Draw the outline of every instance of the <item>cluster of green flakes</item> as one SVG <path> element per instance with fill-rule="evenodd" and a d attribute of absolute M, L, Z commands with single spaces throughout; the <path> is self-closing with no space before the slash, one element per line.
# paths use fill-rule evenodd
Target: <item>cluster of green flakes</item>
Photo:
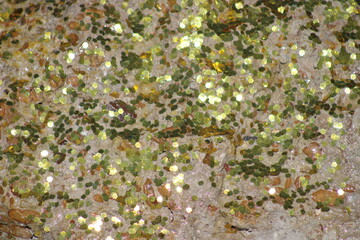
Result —
<path fill-rule="evenodd" d="M 234 216 L 239 213 L 250 213 L 268 201 L 281 202 L 291 214 L 303 214 L 314 208 L 329 211 L 330 202 L 311 202 L 311 193 L 319 189 L 334 189 L 345 188 L 347 179 L 334 178 L 343 163 L 338 159 L 333 159 L 323 152 L 313 157 L 307 156 L 295 146 L 307 146 L 314 141 L 321 144 L 317 148 L 346 150 L 342 137 L 347 135 L 346 124 L 360 104 L 359 73 L 360 44 L 359 7 L 355 0 L 319 1 L 287 0 L 283 1 L 262 0 L 246 4 L 242 1 L 206 0 L 86 1 L 47 0 L 43 1 L 8 1 L 0 5 L 0 43 L 1 67 L 8 71 L 0 81 L 1 165 L 1 186 L 14 197 L 23 200 L 36 199 L 37 205 L 44 209 L 40 216 L 33 219 L 39 228 L 34 234 L 40 236 L 53 230 L 52 220 L 56 211 L 62 212 L 65 220 L 64 229 L 57 234 L 57 239 L 69 239 L 75 233 L 95 235 L 105 226 L 115 229 L 116 234 L 110 235 L 105 239 L 160 239 L 172 234 L 166 227 L 172 220 L 157 213 L 162 208 L 172 209 L 171 203 L 181 198 L 183 192 L 200 186 L 217 188 L 217 173 L 223 171 L 227 182 L 236 188 L 222 190 L 229 201 L 217 207 Z M 290 180 L 300 176 L 301 186 L 282 189 L 276 197 L 268 193 L 266 187 L 274 176 Z M 224 141 L 233 145 L 234 153 L 224 162 L 214 157 L 215 148 Z M 184 178 L 200 164 L 211 172 L 208 177 L 198 181 Z M 252 182 L 259 190 L 254 196 L 244 194 L 240 188 Z M 158 188 L 163 190 L 160 200 L 153 190 Z M 340 205 L 344 201 L 339 197 L 333 205 Z M 195 204 L 199 196 L 193 195 L 190 200 Z M 319 179 L 318 174 L 328 175 L 325 179 Z M 239 204 L 246 199 L 248 206 Z M 98 209 L 90 213 L 84 209 Z M 73 183 L 68 186 L 62 179 Z M 113 209 L 107 210 L 107 203 Z"/>

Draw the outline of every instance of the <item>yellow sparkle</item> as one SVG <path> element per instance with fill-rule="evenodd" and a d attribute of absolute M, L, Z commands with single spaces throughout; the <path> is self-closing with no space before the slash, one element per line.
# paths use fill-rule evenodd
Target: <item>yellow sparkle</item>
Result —
<path fill-rule="evenodd" d="M 277 26 L 272 26 L 271 30 L 273 31 L 271 32 L 275 32 L 279 31 L 279 27 Z"/>
<path fill-rule="evenodd" d="M 328 123 L 332 123 L 333 121 L 332 117 L 328 117 L 327 121 Z"/>
<path fill-rule="evenodd" d="M 81 225 L 82 224 L 86 223 L 86 219 L 81 216 L 79 218 L 78 216 L 78 221 Z"/>
<path fill-rule="evenodd" d="M 244 60 L 244 64 L 248 65 L 252 63 L 252 59 L 248 58 L 247 58 L 245 59 Z"/>
<path fill-rule="evenodd" d="M 105 94 L 109 93 L 111 89 L 108 87 L 103 90 L 103 91 Z"/>
<path fill-rule="evenodd" d="M 184 179 L 184 175 L 183 173 L 179 173 L 177 176 L 173 177 L 173 184 L 175 185 L 179 185 L 183 184 Z"/>
<path fill-rule="evenodd" d="M 340 136 L 336 134 L 332 134 L 331 137 L 332 140 L 336 140 L 335 141 L 340 139 Z"/>
<path fill-rule="evenodd" d="M 282 5 L 281 7 L 280 7 L 277 9 L 279 13 L 282 13 L 280 14 L 284 13 L 285 9 Z"/>
<path fill-rule="evenodd" d="M 110 167 L 109 170 L 109 174 L 111 175 L 115 175 L 117 173 L 117 169 L 112 167 Z"/>
<path fill-rule="evenodd" d="M 244 6 L 242 2 L 239 2 L 235 4 L 236 9 L 242 9 Z"/>
<path fill-rule="evenodd" d="M 115 223 L 116 224 L 122 223 L 121 222 L 121 221 L 118 217 L 114 216 L 111 218 L 111 221 Z"/>
<path fill-rule="evenodd" d="M 207 82 L 205 85 L 205 87 L 209 89 L 214 87 L 214 83 L 212 82 Z"/>
<path fill-rule="evenodd" d="M 224 92 L 225 91 L 223 87 L 221 87 L 216 90 L 217 96 L 222 96 L 222 95 Z"/>
<path fill-rule="evenodd" d="M 118 194 L 114 192 L 111 193 L 111 198 L 113 199 L 117 199 L 118 198 Z"/>
<path fill-rule="evenodd" d="M 291 71 L 291 75 L 293 75 L 293 76 L 298 74 L 298 70 L 296 68 L 292 68 Z"/>
<path fill-rule="evenodd" d="M 118 23 L 114 25 L 113 28 L 117 33 L 122 33 L 123 30 L 121 25 L 122 24 Z"/>
<path fill-rule="evenodd" d="M 347 8 L 346 11 L 347 12 L 350 14 L 355 13 L 353 12 L 357 12 L 356 11 L 355 7 L 351 6 Z"/>
<path fill-rule="evenodd" d="M 296 119 L 300 121 L 303 121 L 304 119 L 304 117 L 302 115 L 298 114 L 297 116 L 296 114 Z"/>
<path fill-rule="evenodd" d="M 333 125 L 334 128 L 338 129 L 342 129 L 343 128 L 343 124 L 339 122 L 335 122 Z"/>
<path fill-rule="evenodd" d="M 322 90 L 326 88 L 327 84 L 326 82 L 322 82 L 320 85 L 320 89 L 322 89 Z"/>
<path fill-rule="evenodd" d="M 47 40 L 51 39 L 51 32 L 46 32 L 44 35 L 44 39 L 48 39 Z"/>
<path fill-rule="evenodd" d="M 271 122 L 274 122 L 275 120 L 275 116 L 272 114 L 270 114 L 268 118 Z"/>
<path fill-rule="evenodd" d="M 188 25 L 188 21 L 186 18 L 182 20 L 179 25 L 181 29 L 182 27 L 182 29 L 186 28 L 187 23 Z"/>
<path fill-rule="evenodd" d="M 101 139 L 103 141 L 107 139 L 107 135 L 106 132 L 102 131 L 98 134 L 99 139 Z"/>
<path fill-rule="evenodd" d="M 248 75 L 247 80 L 250 84 L 254 83 L 254 80 L 252 76 L 249 76 Z"/>
<path fill-rule="evenodd" d="M 198 16 L 194 18 L 191 22 L 191 26 L 196 28 L 200 28 L 202 24 L 202 18 Z"/>
<path fill-rule="evenodd" d="M 176 190 L 178 193 L 182 193 L 183 190 L 182 187 L 178 186 L 177 188 L 176 186 Z"/>
<path fill-rule="evenodd" d="M 171 172 L 175 172 L 178 171 L 178 166 L 174 165 L 172 167 L 171 165 L 169 169 Z"/>
<path fill-rule="evenodd" d="M 326 61 L 325 64 L 325 65 L 327 68 L 331 68 L 332 65 L 330 61 Z"/>

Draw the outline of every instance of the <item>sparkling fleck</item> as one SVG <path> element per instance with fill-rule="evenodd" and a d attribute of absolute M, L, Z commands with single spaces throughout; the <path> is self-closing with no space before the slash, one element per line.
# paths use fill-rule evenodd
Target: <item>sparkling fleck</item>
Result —
<path fill-rule="evenodd" d="M 304 56 L 306 52 L 305 53 L 305 49 L 304 51 L 303 49 L 299 51 L 299 56 Z"/>
<path fill-rule="evenodd" d="M 51 183 L 52 182 L 54 178 L 52 176 L 48 176 L 46 179 L 47 182 Z"/>
<path fill-rule="evenodd" d="M 345 194 L 344 190 L 340 188 L 341 189 L 338 189 L 337 193 L 339 193 L 337 194 L 341 196 Z"/>
<path fill-rule="evenodd" d="M 44 157 L 48 156 L 49 152 L 46 150 L 42 150 L 41 152 L 41 156 Z"/>
<path fill-rule="evenodd" d="M 269 192 L 270 195 L 274 195 L 276 193 L 276 189 L 274 188 L 270 188 L 268 192 Z"/>
<path fill-rule="evenodd" d="M 291 71 L 291 75 L 297 75 L 298 74 L 298 70 L 296 68 L 292 68 Z"/>

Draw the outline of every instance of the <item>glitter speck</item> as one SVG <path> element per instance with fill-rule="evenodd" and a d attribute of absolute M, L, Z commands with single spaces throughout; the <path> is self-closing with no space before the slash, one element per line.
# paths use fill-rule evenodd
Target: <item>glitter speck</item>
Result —
<path fill-rule="evenodd" d="M 178 186 L 177 188 L 176 186 L 176 190 L 178 193 L 182 193 L 183 190 L 182 187 Z"/>
<path fill-rule="evenodd" d="M 298 74 L 298 70 L 296 68 L 292 68 L 291 71 L 291 75 L 297 75 Z"/>
<path fill-rule="evenodd" d="M 270 188 L 269 190 L 269 194 L 272 195 L 274 195 L 276 193 L 276 189 L 274 188 Z"/>
<path fill-rule="evenodd" d="M 305 54 L 305 50 L 300 50 L 299 52 L 299 56 L 304 56 Z"/>
<path fill-rule="evenodd" d="M 338 189 L 337 193 L 339 193 L 337 194 L 341 196 L 344 195 L 344 193 L 345 193 L 343 189 Z"/>
<path fill-rule="evenodd" d="M 53 181 L 53 177 L 52 176 L 48 176 L 46 179 L 47 182 L 51 183 Z"/>
<path fill-rule="evenodd" d="M 41 156 L 44 157 L 48 156 L 49 152 L 47 150 L 43 150 L 42 152 L 41 150 Z"/>

